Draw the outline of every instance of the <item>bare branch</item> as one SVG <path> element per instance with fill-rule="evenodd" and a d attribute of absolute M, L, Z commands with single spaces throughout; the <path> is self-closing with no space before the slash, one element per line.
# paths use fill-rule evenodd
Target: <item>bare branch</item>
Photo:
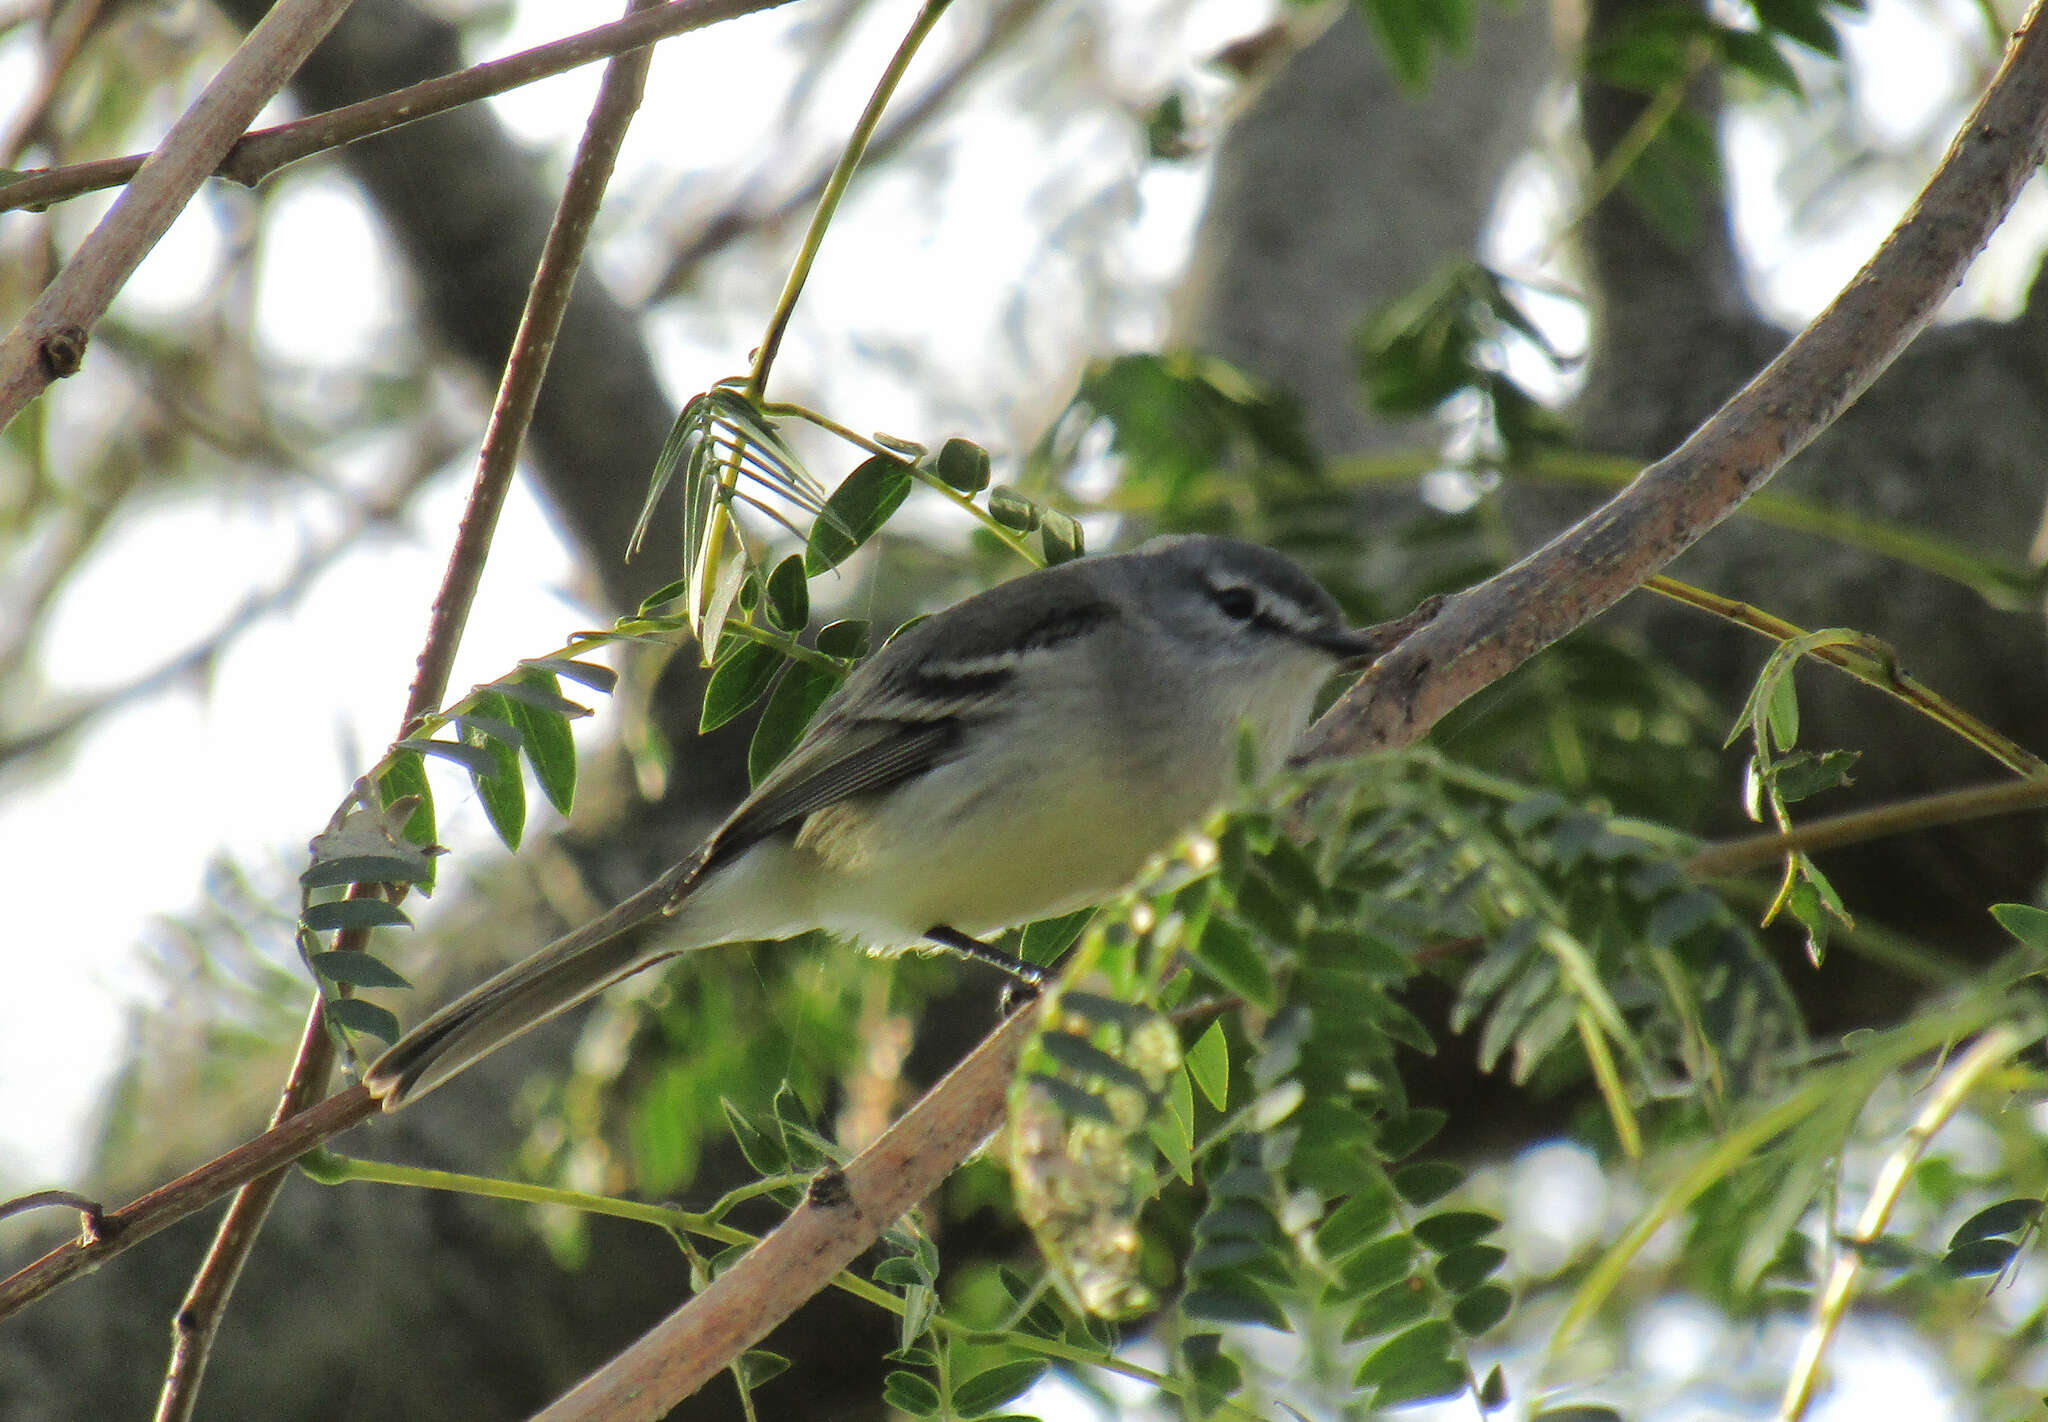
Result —
<path fill-rule="evenodd" d="M 649 46 L 660 40 L 734 18 L 777 7 L 789 0 L 670 0 L 606 25 L 360 102 L 246 134 L 232 145 L 212 173 L 251 188 L 290 163 L 604 59 Z M 40 207 L 130 181 L 148 155 L 131 155 L 32 172 L 0 186 L 0 211 Z"/>
<path fill-rule="evenodd" d="M 178 120 L 83 244 L 0 345 L 0 429 L 54 379 L 76 372 L 90 331 L 143 258 L 187 204 L 200 183 L 339 18 L 349 0 L 280 0 Z"/>
<path fill-rule="evenodd" d="M 105 0 L 74 0 L 55 16 L 46 41 L 44 63 L 35 85 L 6 135 L 0 138 L 0 167 L 10 167 L 43 136 L 58 90 L 104 9 Z"/>
<path fill-rule="evenodd" d="M 375 1115 L 378 1104 L 360 1087 L 352 1087 L 281 1123 L 257 1137 L 120 1208 L 103 1213 L 92 1238 L 66 1242 L 0 1282 L 0 1320 L 62 1284 L 213 1203 L 231 1190 L 289 1163 L 321 1143 Z"/>

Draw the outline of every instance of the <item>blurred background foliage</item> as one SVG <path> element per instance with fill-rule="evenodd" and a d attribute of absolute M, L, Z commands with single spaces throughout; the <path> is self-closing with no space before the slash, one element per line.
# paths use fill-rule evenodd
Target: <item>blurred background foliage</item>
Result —
<path fill-rule="evenodd" d="M 1730 739 L 1771 643 L 1641 597 L 1460 708 L 1422 752 L 1323 773 L 1299 820 L 1255 804 L 1124 906 L 1022 944 L 1076 943 L 1088 969 L 1018 1086 L 1015 1139 L 966 1169 L 864 1269 L 896 1302 L 821 1297 L 748 1368 L 755 1404 L 791 1415 L 1163 1415 L 1229 1406 L 1331 1417 L 1466 1391 L 1451 1407 L 1584 1417 L 1770 1416 L 1831 1274 L 1858 1272 L 1819 1408 L 1997 1419 L 2038 1415 L 2048 1383 L 2048 1289 L 2029 1245 L 2047 1170 L 2036 915 L 2044 853 L 2029 818 L 1920 832 L 1820 857 L 1792 914 L 1764 929 L 1768 874 L 1700 885 L 1682 867 L 1697 842 L 1743 830 L 1747 764 L 1815 751 L 1784 795 L 1796 818 L 1986 779 L 1998 767 L 1946 731 L 1811 663 L 1783 682 L 1767 748 Z M 936 451 L 957 435 L 990 451 L 994 487 L 953 483 L 1043 557 L 1068 525 L 1098 551 L 1173 530 L 1224 530 L 1293 552 L 1365 621 L 1498 570 L 1684 435 L 1833 292 L 1937 160 L 2018 15 L 1968 0 L 1310 6 L 956 0 L 888 117 L 831 234 L 768 393 Z M 313 158 L 253 190 L 210 185 L 96 332 L 89 362 L 0 435 L 0 760 L 9 861 L 29 890 L 7 1036 L 48 1020 L 93 1049 L 94 1116 L 28 1115 L 44 1084 L 9 1057 L 6 1114 L 48 1123 L 9 1187 L 61 1171 L 112 1197 L 153 1183 L 261 1121 L 312 985 L 290 944 L 299 848 L 381 746 L 590 79 L 584 74 Z M 558 350 L 464 666 L 481 683 L 637 608 L 683 568 L 684 521 L 657 517 L 638 557 L 622 558 L 662 444 L 689 397 L 744 368 L 811 202 L 907 10 L 822 0 L 666 44 Z M 773 1203 L 727 1193 L 857 1148 L 994 1021 L 996 984 L 947 960 L 872 961 L 810 939 L 643 975 L 347 1148 L 697 1208 L 761 1229 Z M 2035 543 L 2044 427 L 2040 205 L 2029 197 L 1941 323 L 1761 500 L 1673 571 L 1807 628 L 1852 627 L 1884 640 L 1920 679 L 2028 748 L 2048 745 Z M 524 1415 L 637 1333 L 711 1263 L 638 1224 L 406 1190 L 293 1182 L 228 1315 L 201 1416 Z M 377 944 L 418 991 L 378 997 L 404 1018 L 615 901 L 688 847 L 746 787 L 755 713 L 816 667 L 750 653 L 714 704 L 689 648 L 618 647 L 623 683 L 583 728 L 574 815 L 533 804 L 519 855 L 492 853 L 493 789 L 435 768 L 444 872 L 419 930 Z M 260 0 L 154 8 L 72 2 L 0 12 L 0 165 L 49 166 L 147 146 L 263 10 Z M 205 1234 L 184 1227 L 5 1325 L 0 1412 L 23 1418 L 139 1413 L 157 1385 L 164 1328 Z M 763 518 L 745 523 L 764 576 L 740 609 L 776 637 L 818 625 L 828 657 L 1026 565 L 935 488 L 917 487 L 843 566 L 778 590 L 768 572 L 801 546 Z M 295 110 L 327 108 L 598 20 L 560 7 L 360 0 L 288 91 Z M 0 313 L 17 314 L 105 207 L 92 197 L 0 216 Z M 793 454 L 831 491 L 863 456 L 785 419 Z M 97 991 L 24 961 L 92 950 Z M 684 1414 L 740 1415 L 728 1386 Z M 24 1258 L 52 1226 L 7 1236 Z"/>

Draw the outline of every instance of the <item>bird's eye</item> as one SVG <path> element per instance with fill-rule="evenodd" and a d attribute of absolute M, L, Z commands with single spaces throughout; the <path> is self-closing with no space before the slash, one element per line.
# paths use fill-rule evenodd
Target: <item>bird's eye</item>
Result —
<path fill-rule="evenodd" d="M 1235 620 L 1250 621 L 1256 613 L 1258 606 L 1256 596 L 1249 590 L 1238 585 L 1212 589 L 1212 596 L 1218 608 L 1227 616 Z"/>

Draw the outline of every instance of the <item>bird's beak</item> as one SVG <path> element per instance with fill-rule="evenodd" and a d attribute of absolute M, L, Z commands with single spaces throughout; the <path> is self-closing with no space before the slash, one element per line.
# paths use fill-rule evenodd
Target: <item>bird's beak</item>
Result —
<path fill-rule="evenodd" d="M 1392 644 L 1374 628 L 1351 629 L 1334 628 L 1317 634 L 1310 639 L 1313 645 L 1335 659 L 1347 670 L 1362 669 Z"/>

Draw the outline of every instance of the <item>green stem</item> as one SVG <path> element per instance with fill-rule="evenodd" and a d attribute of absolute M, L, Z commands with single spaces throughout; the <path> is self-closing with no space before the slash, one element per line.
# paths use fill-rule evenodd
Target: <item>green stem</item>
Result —
<path fill-rule="evenodd" d="M 1863 1259 L 1858 1247 L 1880 1238 L 1912 1170 L 1940 1128 L 1947 1123 L 1985 1076 L 2026 1045 L 2027 1038 L 2008 1024 L 1988 1032 L 1946 1071 L 1897 1150 L 1886 1160 L 1847 1248 L 1840 1248 L 1826 1283 L 1817 1299 L 1813 1324 L 1802 1342 L 1780 1409 L 1779 1422 L 1800 1422 L 1810 1405 L 1822 1360 L 1844 1317 Z"/>
<path fill-rule="evenodd" d="M 1630 1265 L 1654 1236 L 1675 1221 L 1708 1189 L 1762 1153 L 1771 1142 L 1817 1112 L 1840 1103 L 1845 1096 L 1863 1100 L 1883 1077 L 1915 1057 L 1980 1030 L 2008 1008 L 2012 980 L 2032 970 L 2032 957 L 2017 955 L 1986 973 L 1978 989 L 1957 1002 L 1873 1035 L 1851 1059 L 1831 1069 L 1808 1071 L 1801 1085 L 1784 1099 L 1727 1132 L 1684 1169 L 1597 1260 L 1572 1297 L 1551 1338 L 1548 1353 L 1554 1359 L 1610 1299 Z"/>
<path fill-rule="evenodd" d="M 829 225 L 859 163 L 880 122 L 884 110 L 921 43 L 947 8 L 951 0 L 925 0 L 872 94 L 824 188 L 765 333 L 745 388 L 747 396 L 758 404 L 762 398 L 769 372 Z"/>
<path fill-rule="evenodd" d="M 745 620 L 730 620 L 724 625 L 727 631 L 775 650 L 786 657 L 837 676 L 843 676 L 847 666 L 837 659 L 802 644 L 787 634 Z"/>
<path fill-rule="evenodd" d="M 720 1223 L 717 1216 L 742 1199 L 808 1181 L 807 1175 L 774 1176 L 727 1193 L 711 1211 L 701 1213 L 565 1189 L 462 1173 L 405 1166 L 344 1156 L 322 1149 L 300 1158 L 301 1170 L 316 1182 L 331 1185 L 360 1181 L 439 1190 L 520 1203 L 553 1205 L 650 1224 L 672 1232 L 694 1234 L 729 1246 L 758 1244 L 760 1236 Z M 1059 1340 L 1012 1332 L 994 1334 L 939 1317 L 932 1327 L 966 1342 L 1005 1346 L 1050 1359 L 1098 1368 L 1148 1384 L 1177 1399 L 1185 1399 L 1189 1389 L 1178 1379 L 1110 1355 L 1078 1348 Z M 900 1297 L 848 1271 L 840 1271 L 831 1281 L 834 1288 L 900 1317 L 906 1307 Z M 1216 1413 L 1246 1422 L 1261 1422 L 1256 1412 L 1228 1401 Z"/>

